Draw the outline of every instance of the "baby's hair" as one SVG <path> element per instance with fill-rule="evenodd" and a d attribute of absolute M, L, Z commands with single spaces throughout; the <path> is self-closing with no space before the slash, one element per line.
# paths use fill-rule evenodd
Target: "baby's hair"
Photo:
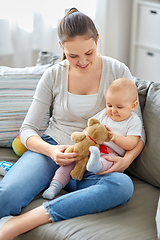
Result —
<path fill-rule="evenodd" d="M 108 92 L 108 90 L 115 91 L 123 91 L 125 95 L 126 94 L 129 95 L 129 96 L 133 102 L 137 100 L 137 88 L 134 82 L 126 78 L 120 78 L 115 80 L 110 84 L 110 85 L 107 90 Z"/>
<path fill-rule="evenodd" d="M 60 23 L 58 27 L 58 34 L 60 42 L 63 46 L 64 42 L 68 41 L 77 36 L 84 36 L 88 39 L 93 38 L 97 43 L 98 32 L 92 20 L 86 15 L 81 12 L 80 12 L 75 8 L 71 8 L 63 18 Z M 64 54 L 63 59 L 67 58 L 66 57 Z"/>

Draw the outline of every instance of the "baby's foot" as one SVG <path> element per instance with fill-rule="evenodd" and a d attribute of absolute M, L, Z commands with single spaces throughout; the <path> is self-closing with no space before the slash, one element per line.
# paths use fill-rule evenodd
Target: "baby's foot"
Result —
<path fill-rule="evenodd" d="M 92 146 L 89 148 L 90 152 L 90 157 L 87 164 L 86 169 L 91 172 L 99 172 L 102 168 L 102 164 L 100 160 L 100 152 L 98 148 L 94 146 Z"/>
<path fill-rule="evenodd" d="M 43 194 L 42 193 L 42 197 L 46 199 L 50 199 L 50 200 L 56 197 L 57 195 L 63 187 L 63 186 L 60 182 L 56 180 L 52 180 L 52 182 L 50 184 L 49 188 L 45 190 Z"/>

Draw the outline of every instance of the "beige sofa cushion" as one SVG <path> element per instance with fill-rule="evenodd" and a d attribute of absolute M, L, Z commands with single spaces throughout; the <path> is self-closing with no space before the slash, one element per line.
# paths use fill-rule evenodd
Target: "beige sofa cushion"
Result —
<path fill-rule="evenodd" d="M 144 125 L 146 132 L 146 143 L 144 148 L 142 152 L 137 158 L 131 165 L 128 170 L 128 172 L 141 179 L 157 187 L 160 187 L 160 83 L 149 82 L 142 80 L 137 80 L 136 83 L 138 88 L 141 105 L 142 109 L 144 105 L 143 114 Z"/>

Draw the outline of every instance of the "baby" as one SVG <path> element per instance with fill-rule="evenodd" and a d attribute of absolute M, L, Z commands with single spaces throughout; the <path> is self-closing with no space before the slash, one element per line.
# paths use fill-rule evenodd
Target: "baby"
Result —
<path fill-rule="evenodd" d="M 94 116 L 103 124 L 104 124 L 111 134 L 111 138 L 110 142 L 103 143 L 107 146 L 110 155 L 118 155 L 123 157 L 126 150 L 131 150 L 137 145 L 138 141 L 141 136 L 142 128 L 142 123 L 140 119 L 137 114 L 133 112 L 136 108 L 138 104 L 137 97 L 137 89 L 135 84 L 129 79 L 122 78 L 114 81 L 108 88 L 106 94 L 106 109 L 105 109 L 98 113 Z M 91 154 L 89 160 L 87 164 L 87 170 L 93 172 L 101 172 L 106 170 L 111 167 L 113 163 L 105 159 L 106 154 L 100 153 L 98 148 L 91 146 L 90 149 Z"/>
<path fill-rule="evenodd" d="M 110 142 L 103 143 L 107 146 L 110 155 L 117 155 L 124 156 L 126 150 L 131 150 L 137 145 L 138 141 L 141 136 L 142 128 L 142 124 L 140 119 L 137 114 L 133 112 L 136 108 L 138 104 L 137 97 L 137 89 L 135 84 L 129 79 L 122 78 L 114 81 L 108 88 L 106 94 L 106 108 L 101 111 L 94 116 L 103 124 L 104 124 L 109 131 L 111 138 Z M 71 170 L 75 167 L 75 163 L 66 166 L 62 166 L 56 171 L 55 175 L 50 184 L 49 189 L 45 190 L 42 196 L 48 199 L 53 199 L 59 192 L 71 179 L 70 174 Z M 113 162 L 105 160 L 106 153 L 100 153 L 99 149 L 92 145 L 89 149 L 91 153 L 86 168 L 88 171 L 96 173 L 104 171 L 108 169 L 112 166 Z"/>

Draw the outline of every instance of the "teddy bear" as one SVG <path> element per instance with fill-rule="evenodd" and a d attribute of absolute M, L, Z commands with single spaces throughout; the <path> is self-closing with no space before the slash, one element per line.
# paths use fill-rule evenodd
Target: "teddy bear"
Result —
<path fill-rule="evenodd" d="M 84 132 L 72 132 L 71 137 L 72 141 L 76 142 L 76 144 L 67 148 L 65 151 L 66 153 L 77 152 L 78 154 L 77 158 L 80 160 L 76 162 L 74 169 L 73 169 L 70 174 L 73 179 L 81 181 L 84 173 L 85 172 L 90 153 L 89 148 L 91 146 L 95 146 L 99 148 L 101 151 L 101 147 L 103 147 L 103 152 L 109 153 L 108 152 L 104 145 L 100 145 L 104 142 L 109 142 L 111 137 L 110 136 L 109 132 L 104 125 L 101 124 L 98 119 L 97 119 L 93 117 L 88 120 L 88 126 L 85 130 Z"/>

